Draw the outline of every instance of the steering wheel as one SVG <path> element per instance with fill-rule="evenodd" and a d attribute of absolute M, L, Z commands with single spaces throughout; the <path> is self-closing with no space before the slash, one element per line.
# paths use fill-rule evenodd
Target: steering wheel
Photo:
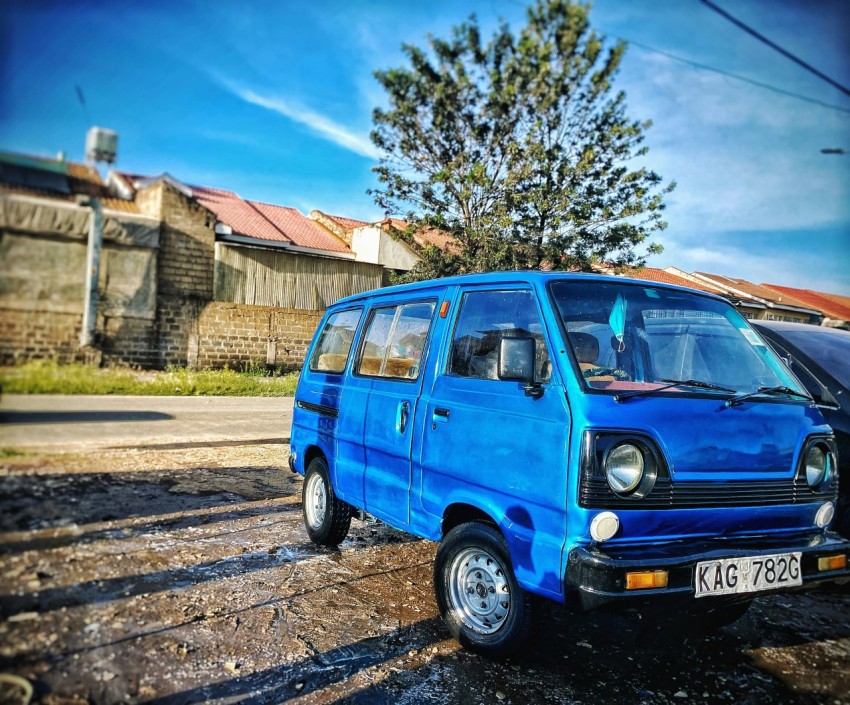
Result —
<path fill-rule="evenodd" d="M 601 366 L 583 370 L 582 373 L 583 377 L 587 378 L 592 377 L 607 376 L 611 376 L 618 381 L 631 381 L 629 375 L 624 371 L 619 369 Z"/>

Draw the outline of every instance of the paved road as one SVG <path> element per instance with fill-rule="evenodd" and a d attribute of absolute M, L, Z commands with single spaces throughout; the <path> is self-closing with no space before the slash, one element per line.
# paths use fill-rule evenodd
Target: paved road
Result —
<path fill-rule="evenodd" d="M 108 447 L 160 446 L 164 448 L 190 448 L 200 444 L 209 446 L 219 442 L 231 445 L 235 442 L 274 444 L 288 442 L 293 403 L 293 398 L 231 397 L 180 397 L 4 395 L 0 403 L 0 447 L 56 449 L 62 447 L 75 450 Z"/>

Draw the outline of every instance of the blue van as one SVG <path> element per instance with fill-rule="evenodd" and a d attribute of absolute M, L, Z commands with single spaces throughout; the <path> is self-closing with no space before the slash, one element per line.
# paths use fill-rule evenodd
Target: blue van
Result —
<path fill-rule="evenodd" d="M 303 514 L 308 535 L 318 545 L 336 545 L 346 537 L 352 517 L 369 515 L 416 536 L 440 542 L 434 569 L 435 596 L 447 628 L 465 647 L 494 656 L 510 655 L 532 634 L 545 598 L 578 610 L 612 606 L 670 605 L 720 624 L 738 618 L 756 595 L 848 580 L 848 541 L 828 531 L 838 487 L 836 447 L 832 432 L 805 389 L 728 300 L 688 289 L 609 276 L 524 272 L 462 276 L 382 289 L 343 299 L 327 309 L 307 356 L 296 393 L 291 443 L 290 468 L 303 475 Z"/>

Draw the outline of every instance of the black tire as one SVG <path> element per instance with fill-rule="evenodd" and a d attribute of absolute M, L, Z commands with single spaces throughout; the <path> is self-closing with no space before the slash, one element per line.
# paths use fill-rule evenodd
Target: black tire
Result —
<path fill-rule="evenodd" d="M 346 538 L 350 527 L 352 511 L 351 506 L 336 497 L 329 475 L 327 463 L 323 457 L 316 457 L 308 464 L 302 488 L 302 512 L 308 536 L 313 543 L 323 546 L 336 546 Z"/>
<path fill-rule="evenodd" d="M 506 658 L 522 647 L 536 630 L 542 607 L 540 599 L 520 587 L 514 575 L 506 539 L 496 528 L 488 524 L 473 522 L 459 525 L 448 532 L 437 551 L 434 569 L 434 581 L 436 597 L 441 616 L 450 633 L 465 648 L 493 658 Z M 498 596 L 504 596 L 508 600 L 500 600 Z"/>

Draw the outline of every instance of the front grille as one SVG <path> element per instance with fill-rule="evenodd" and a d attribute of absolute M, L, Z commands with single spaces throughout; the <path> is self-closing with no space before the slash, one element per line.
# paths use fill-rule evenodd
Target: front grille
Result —
<path fill-rule="evenodd" d="M 838 484 L 834 476 L 820 491 L 811 490 L 805 478 L 805 470 L 800 460 L 793 478 L 773 480 L 693 481 L 673 481 L 666 460 L 653 439 L 641 432 L 600 429 L 584 432 L 581 459 L 581 479 L 578 498 L 580 507 L 596 509 L 660 509 L 705 508 L 806 504 L 837 500 Z M 606 452 L 614 445 L 625 441 L 635 444 L 642 448 L 647 465 L 647 471 L 655 480 L 644 490 L 639 487 L 632 495 L 620 496 L 610 489 L 602 468 Z M 806 451 L 814 444 L 825 445 L 835 458 L 835 444 L 833 436 L 810 436 L 803 445 L 799 458 L 805 457 Z"/>
<path fill-rule="evenodd" d="M 643 498 L 621 497 L 612 492 L 604 478 L 585 478 L 580 491 L 580 505 L 587 508 L 622 509 L 654 509 L 709 508 L 744 506 L 758 506 L 823 502 L 835 498 L 836 492 L 815 493 L 809 488 L 804 477 L 797 476 L 792 479 L 752 481 L 714 481 L 672 482 L 668 477 L 658 477 L 652 490 Z"/>

